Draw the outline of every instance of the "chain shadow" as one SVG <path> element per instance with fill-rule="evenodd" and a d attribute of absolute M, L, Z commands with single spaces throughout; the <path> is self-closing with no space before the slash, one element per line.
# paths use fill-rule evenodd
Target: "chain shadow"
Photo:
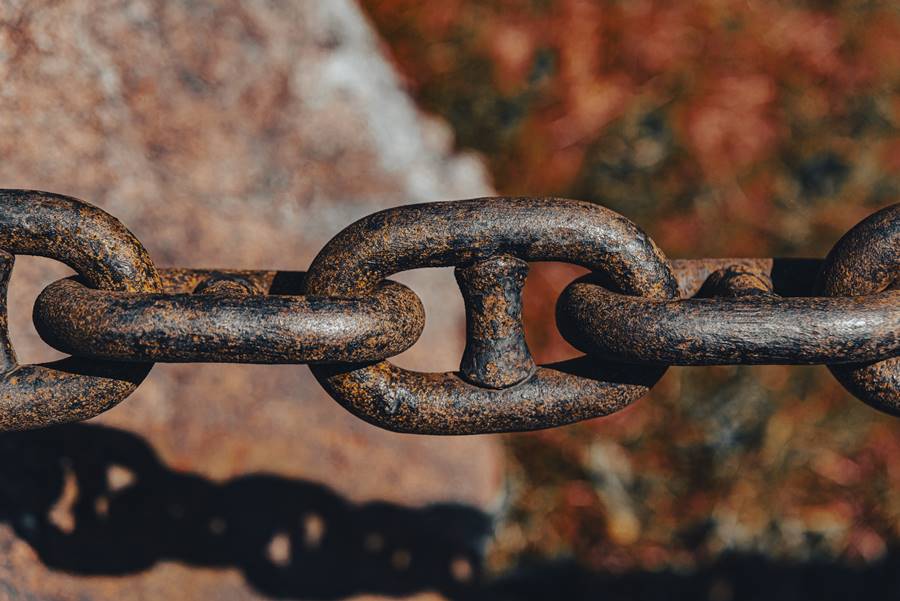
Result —
<path fill-rule="evenodd" d="M 491 526 L 488 516 L 476 509 L 459 505 L 434 505 L 418 509 L 380 502 L 354 505 L 320 484 L 259 473 L 218 483 L 194 474 L 175 471 L 161 463 L 147 442 L 129 432 L 96 425 L 73 424 L 38 431 L 0 434 L 0 520 L 7 521 L 48 567 L 82 575 L 118 575 L 141 572 L 161 560 L 173 560 L 196 566 L 240 568 L 249 584 L 263 594 L 275 597 L 337 599 L 360 593 L 403 595 L 434 589 L 452 599 L 467 597 L 478 581 L 480 550 Z"/>
<path fill-rule="evenodd" d="M 340 599 L 363 593 L 398 596 L 429 590 L 458 600 L 526 601 L 551 598 L 616 600 L 701 599 L 728 601 L 770 601 L 803 599 L 892 598 L 900 591 L 900 549 L 891 547 L 881 561 L 860 567 L 833 561 L 796 563 L 747 554 L 726 555 L 695 571 L 681 572 L 668 570 L 615 574 L 595 573 L 568 562 L 524 561 L 515 571 L 485 580 L 480 572 L 481 547 L 492 526 L 489 517 L 474 508 L 447 504 L 415 509 L 387 503 L 352 504 L 321 484 L 263 474 L 246 476 L 220 483 L 164 466 L 147 443 L 132 433 L 98 425 L 74 424 L 33 432 L 0 434 L 0 519 L 10 524 L 18 536 L 30 544 L 46 567 L 81 575 L 121 575 L 138 573 L 165 559 L 202 567 L 238 567 L 252 587 L 269 597 L 309 599 Z"/>

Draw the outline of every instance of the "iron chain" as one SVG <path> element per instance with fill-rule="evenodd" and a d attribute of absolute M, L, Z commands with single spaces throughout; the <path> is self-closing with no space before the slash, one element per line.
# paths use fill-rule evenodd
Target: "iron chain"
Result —
<path fill-rule="evenodd" d="M 38 191 L 0 190 L 0 430 L 25 429 L 90 418 L 114 406 L 135 390 L 155 362 L 310 363 L 315 376 L 335 400 L 366 421 L 394 431 L 434 434 L 467 434 L 548 428 L 616 412 L 647 393 L 670 365 L 757 364 L 826 364 L 849 392 L 882 411 L 900 416 L 900 292 L 893 283 L 900 259 L 900 203 L 879 211 L 845 234 L 825 259 L 710 259 L 669 261 L 646 234 L 626 218 L 597 204 L 552 198 L 490 198 L 404 206 L 368 215 L 336 235 L 317 256 L 307 272 L 157 269 L 141 243 L 115 218 L 80 200 Z M 453 265 L 466 308 L 466 347 L 458 373 L 417 373 L 398 368 L 386 360 L 415 344 L 426 320 L 421 302 L 411 290 L 386 278 L 402 270 Z M 18 365 L 7 334 L 6 289 L 15 254 L 45 255 L 70 265 L 79 275 L 50 284 L 37 298 L 34 323 L 46 343 L 73 356 L 47 365 Z M 535 365 L 524 338 L 521 294 L 530 261 L 562 261 L 589 268 L 592 273 L 569 284 L 557 302 L 557 323 L 563 336 L 586 355 L 554 365 Z"/>

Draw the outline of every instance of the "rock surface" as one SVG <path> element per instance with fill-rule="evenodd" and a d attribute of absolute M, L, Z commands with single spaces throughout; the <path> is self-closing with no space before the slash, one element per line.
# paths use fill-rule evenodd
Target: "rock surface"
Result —
<path fill-rule="evenodd" d="M 357 217 L 398 204 L 490 194 L 486 177 L 477 159 L 452 154 L 450 129 L 419 114 L 400 86 L 367 22 L 349 0 L 318 2 L 111 0 L 62 2 L 4 2 L 0 8 L 0 187 L 50 190 L 82 198 L 116 215 L 142 240 L 159 266 L 304 269 L 324 242 Z M 158 365 L 134 396 L 90 425 L 0 438 L 0 450 L 16 468 L 1 469 L 0 596 L 25 599 L 252 598 L 269 594 L 292 597 L 336 598 L 358 594 L 408 594 L 447 589 L 471 576 L 466 535 L 481 533 L 500 493 L 500 457 L 497 439 L 412 437 L 382 432 L 352 417 L 324 394 L 304 366 Z M 448 273 L 422 272 L 398 278 L 414 286 L 430 312 L 424 341 L 403 356 L 404 365 L 435 370 L 453 367 L 461 352 L 461 302 Z M 29 325 L 30 307 L 39 286 L 69 271 L 49 260 L 18 258 L 10 298 L 12 336 L 23 362 L 52 357 Z"/>

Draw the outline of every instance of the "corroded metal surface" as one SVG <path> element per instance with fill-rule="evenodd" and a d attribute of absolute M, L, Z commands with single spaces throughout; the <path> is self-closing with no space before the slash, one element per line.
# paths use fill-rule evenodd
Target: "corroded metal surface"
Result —
<path fill-rule="evenodd" d="M 468 434 L 548 428 L 618 411 L 648 391 L 669 365 L 759 364 L 829 364 L 848 389 L 875 406 L 897 413 L 894 358 L 900 348 L 900 291 L 889 289 L 895 268 L 893 237 L 900 221 L 897 205 L 872 216 L 846 235 L 824 263 L 807 260 L 753 259 L 679 261 L 673 267 L 653 242 L 633 223 L 606 208 L 578 201 L 547 198 L 487 198 L 406 206 L 368 215 L 336 235 L 315 258 L 308 273 L 172 269 L 160 278 L 140 243 L 111 217 L 81 201 L 37 192 L 5 191 L 5 235 L 0 248 L 58 256 L 83 272 L 81 278 L 62 279 L 43 291 L 34 310 L 36 325 L 47 343 L 79 357 L 54 366 L 17 366 L 10 344 L 4 342 L 7 369 L 2 390 L 8 402 L 3 424 L 8 429 L 33 427 L 91 416 L 130 394 L 153 361 L 185 362 L 314 363 L 313 374 L 332 396 L 355 415 L 389 430 L 427 434 Z M 402 270 L 456 265 L 456 278 L 466 304 L 467 341 L 459 372 L 423 373 L 400 369 L 385 360 L 411 346 L 422 332 L 425 312 L 413 291 L 384 279 Z M 536 366 L 524 338 L 521 295 L 528 270 L 527 261 L 560 260 L 593 270 L 568 286 L 559 299 L 557 318 L 562 335 L 589 356 L 551 365 Z M 812 296 L 815 269 L 827 297 Z M 884 361 L 841 369 L 837 364 Z M 4 258 L 5 282 L 14 257 Z"/>
<path fill-rule="evenodd" d="M 88 288 L 74 278 L 58 281 L 44 290 L 35 304 L 34 319 L 39 333 L 53 347 L 79 356 L 130 361 L 177 362 L 300 363 L 323 361 L 371 361 L 402 353 L 418 339 L 424 325 L 424 311 L 418 298 L 406 287 L 393 282 L 383 282 L 372 296 L 358 299 L 310 299 L 302 296 L 303 273 L 193 270 L 161 270 L 162 293 L 114 293 Z"/>
<path fill-rule="evenodd" d="M 714 271 L 698 297 L 658 300 L 618 294 L 609 290 L 594 275 L 581 278 L 565 290 L 558 304 L 558 322 L 561 332 L 571 344 L 584 352 L 631 361 L 678 365 L 755 364 L 824 364 L 883 359 L 900 353 L 900 292 L 888 291 L 864 297 L 840 298 L 818 297 L 780 297 L 771 292 L 771 272 L 755 271 L 742 267 L 725 276 L 723 271 Z"/>
<path fill-rule="evenodd" d="M 809 296 L 815 291 L 815 284 L 823 259 L 811 258 L 777 258 L 725 258 L 675 259 L 671 261 L 672 270 L 678 280 L 680 297 L 689 298 L 699 294 L 709 278 L 718 272 L 725 270 L 739 270 L 764 276 L 772 282 L 773 290 L 782 296 Z"/>
<path fill-rule="evenodd" d="M 522 319 L 522 291 L 528 271 L 528 263 L 514 257 L 499 255 L 455 270 L 455 275 L 465 302 L 466 314 L 466 345 L 460 365 L 460 376 L 475 385 L 484 388 L 502 389 L 526 380 L 535 372 L 536 366 L 526 343 Z"/>
<path fill-rule="evenodd" d="M 0 377 L 0 428 L 7 430 L 25 429 L 90 418 L 116 405 L 134 391 L 150 370 L 151 365 L 138 363 L 127 364 L 72 358 L 48 364 L 19 365 L 8 338 L 6 318 L 6 293 L 14 254 L 40 255 L 62 261 L 74 269 L 91 285 L 104 290 L 130 292 L 152 292 L 160 289 L 159 277 L 144 247 L 121 223 L 103 211 L 76 199 L 50 193 L 21 190 L 0 190 L 0 247 L 4 251 L 0 257 L 0 311 L 3 315 L 0 331 L 3 373 Z"/>
<path fill-rule="evenodd" d="M 852 229 L 840 239 L 826 258 L 821 273 L 819 288 L 824 293 L 836 297 L 869 298 L 895 294 L 891 289 L 895 287 L 900 259 L 900 204 L 895 204 L 873 214 Z M 836 378 L 854 395 L 876 408 L 900 416 L 900 358 L 894 353 L 876 357 L 867 357 L 868 364 L 829 366 Z M 889 331 L 878 333 L 880 337 L 896 344 L 900 330 L 896 327 Z"/>
<path fill-rule="evenodd" d="M 571 262 L 603 273 L 623 291 L 662 299 L 675 297 L 678 287 L 663 254 L 639 228 L 623 217 L 598 205 L 560 199 L 491 198 L 408 206 L 376 213 L 351 225 L 332 239 L 315 259 L 308 272 L 307 292 L 314 296 L 354 297 L 369 294 L 382 279 L 399 271 L 423 267 L 464 266 L 508 253 L 524 260 L 550 260 Z M 531 377 L 513 386 L 499 388 L 474 386 L 454 373 L 416 373 L 383 362 L 373 365 L 313 366 L 313 373 L 334 398 L 350 411 L 371 423 L 396 431 L 441 434 L 466 434 L 546 428 L 615 412 L 643 395 L 663 374 L 664 368 L 635 367 L 583 358 L 561 364 L 538 367 Z M 489 296 L 503 306 L 516 306 L 519 288 L 503 283 Z M 474 329 L 481 329 L 481 318 L 475 320 Z M 470 271 L 461 279 L 465 289 Z"/>
<path fill-rule="evenodd" d="M 677 286 L 663 253 L 643 231 L 623 216 L 596 204 L 566 199 L 495 197 L 404 206 L 372 214 L 347 227 L 333 238 L 314 259 L 308 271 L 307 291 L 310 295 L 352 297 L 371 292 L 380 281 L 392 274 L 409 269 L 467 264 L 499 254 L 510 254 L 527 261 L 557 261 L 568 262 L 606 273 L 623 291 L 655 298 L 671 298 Z"/>

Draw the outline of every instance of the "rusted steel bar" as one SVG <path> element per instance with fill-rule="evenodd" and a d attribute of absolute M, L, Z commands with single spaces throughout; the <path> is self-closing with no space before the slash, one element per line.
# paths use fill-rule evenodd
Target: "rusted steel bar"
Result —
<path fill-rule="evenodd" d="M 615 413 L 645 394 L 665 372 L 665 367 L 631 365 L 582 357 L 574 360 L 538 367 L 530 378 L 511 387 L 500 389 L 478 388 L 455 373 L 423 373 L 406 370 L 384 361 L 365 367 L 349 365 L 315 365 L 311 368 L 333 397 L 355 415 L 380 427 L 399 432 L 441 435 L 475 434 L 523 431 L 549 428 Z"/>
<path fill-rule="evenodd" d="M 818 286 L 821 292 L 830 296 L 870 298 L 896 294 L 898 269 L 900 265 L 900 204 L 896 204 L 879 211 L 862 221 L 839 240 L 824 261 Z M 894 415 L 900 415 L 900 357 L 893 356 L 880 361 L 861 362 L 854 365 L 830 365 L 830 369 L 839 382 L 853 394 L 871 406 Z M 880 337 L 888 344 L 896 345 L 900 331 L 895 327 L 892 331 L 880 333 Z"/>
<path fill-rule="evenodd" d="M 627 293 L 663 299 L 676 297 L 678 288 L 664 255 L 638 227 L 618 214 L 594 204 L 559 199 L 492 198 L 399 207 L 368 216 L 345 229 L 328 243 L 309 267 L 307 294 L 325 297 L 363 297 L 369 295 L 384 278 L 399 271 L 421 267 L 468 266 L 498 255 L 511 255 L 520 259 L 565 261 L 599 271 Z M 525 381 L 498 389 L 473 385 L 455 373 L 421 373 L 404 370 L 383 361 L 374 365 L 312 366 L 313 373 L 330 394 L 351 412 L 379 426 L 396 431 L 438 434 L 466 434 L 546 428 L 611 413 L 624 407 L 647 392 L 665 370 L 658 367 L 636 367 L 583 359 L 560 365 L 540 366 Z M 484 310 L 503 312 L 518 302 L 516 286 L 510 286 L 493 296 L 496 306 Z M 470 369 L 468 374 L 477 381 L 485 375 Z M 505 377 L 493 382 L 503 386 Z"/>
<path fill-rule="evenodd" d="M 500 255 L 455 270 L 455 276 L 464 299 L 466 310 L 466 345 L 460 365 L 460 376 L 479 387 L 501 389 L 514 385 L 527 379 L 534 373 L 536 366 L 526 343 L 522 318 L 522 291 L 528 271 L 528 263 L 511 256 Z"/>
<path fill-rule="evenodd" d="M 401 271 L 426 267 L 462 266 L 500 254 L 512 255 L 527 261 L 563 261 L 608 273 L 622 289 L 653 298 L 668 298 L 675 294 L 676 284 L 665 256 L 641 229 L 623 216 L 596 204 L 566 199 L 496 197 L 403 206 L 378 212 L 357 221 L 335 236 L 315 258 L 308 271 L 307 290 L 310 295 L 354 297 L 370 293 L 382 279 Z"/>
<path fill-rule="evenodd" d="M 745 266 L 722 277 L 717 290 L 714 283 L 706 285 L 708 298 L 685 298 L 674 300 L 649 299 L 610 292 L 596 277 L 587 276 L 576 281 L 563 292 L 557 306 L 557 320 L 561 333 L 575 347 L 590 354 L 630 361 L 674 365 L 755 364 L 820 364 L 883 359 L 900 353 L 900 292 L 885 292 L 864 297 L 846 298 L 812 297 L 780 297 L 771 292 L 770 272 L 756 272 Z M 711 273 L 711 279 L 725 271 Z"/>
<path fill-rule="evenodd" d="M 303 272 L 162 269 L 162 293 L 107 292 L 90 288 L 73 278 L 61 280 L 44 289 L 35 304 L 34 319 L 38 332 L 47 343 L 62 351 L 83 356 L 128 361 L 179 362 L 296 363 L 331 361 L 374 361 L 398 354 L 416 342 L 424 325 L 424 311 L 418 297 L 406 287 L 391 281 L 382 282 L 372 295 L 355 299 L 313 299 L 302 296 Z"/>
<path fill-rule="evenodd" d="M 96 288 L 135 292 L 139 291 L 158 290 L 160 286 L 159 276 L 146 250 L 140 242 L 119 220 L 98 208 L 78 199 L 51 193 L 31 190 L 0 190 L 0 248 L 13 255 L 31 255 L 47 257 L 64 263 L 81 275 L 89 285 Z"/>
<path fill-rule="evenodd" d="M 138 363 L 127 364 L 72 358 L 40 365 L 18 365 L 9 340 L 6 325 L 6 290 L 14 254 L 40 255 L 62 261 L 77 271 L 91 286 L 109 290 L 131 292 L 153 292 L 159 290 L 160 282 L 157 272 L 143 246 L 119 221 L 99 209 L 79 200 L 49 193 L 23 190 L 2 190 L 0 194 L 0 249 L 4 250 L 0 264 L 0 298 L 4 299 L 0 312 L 4 317 L 0 327 L 0 347 L 3 351 L 3 372 L 0 376 L 0 430 L 25 429 L 90 418 L 112 407 L 128 396 L 146 376 L 153 365 Z"/>

